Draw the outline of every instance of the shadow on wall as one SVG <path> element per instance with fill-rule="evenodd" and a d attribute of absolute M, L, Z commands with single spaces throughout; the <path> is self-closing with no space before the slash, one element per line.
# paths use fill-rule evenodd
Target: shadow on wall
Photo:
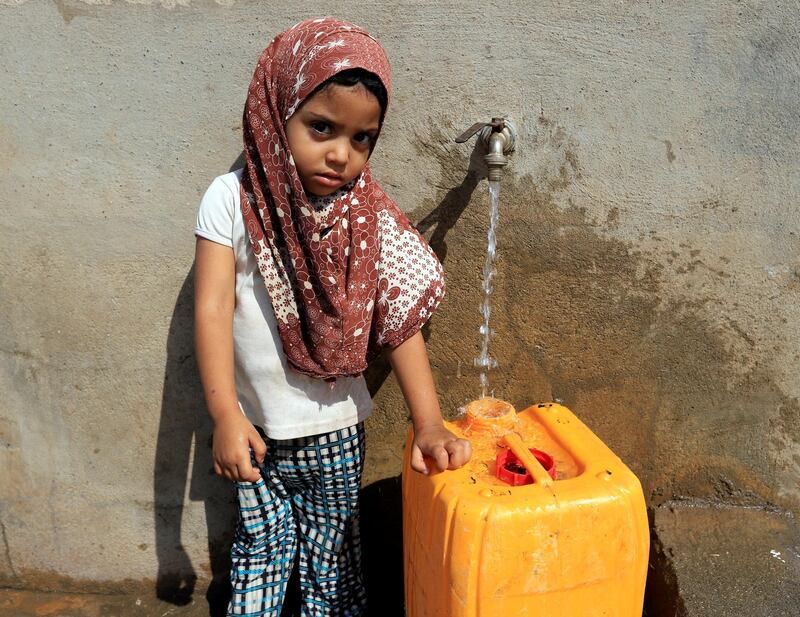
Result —
<path fill-rule="evenodd" d="M 186 277 L 178 295 L 169 329 L 161 413 L 156 450 L 154 486 L 154 506 L 156 548 L 159 567 L 156 582 L 156 593 L 159 599 L 181 606 L 192 600 L 198 575 L 183 545 L 182 528 L 185 495 L 188 480 L 190 501 L 204 501 L 209 554 L 211 582 L 206 594 L 212 615 L 224 614 L 229 594 L 229 550 L 236 518 L 233 492 L 228 483 L 214 475 L 210 448 L 212 425 L 206 411 L 193 348 L 193 267 Z M 207 571 L 198 576 L 207 580 Z"/>
<path fill-rule="evenodd" d="M 193 332 L 194 270 L 193 265 L 183 283 L 177 298 L 169 328 L 161 412 L 156 451 L 154 486 L 154 514 L 158 572 L 156 580 L 156 594 L 159 599 L 181 606 L 189 604 L 193 598 L 197 579 L 211 579 L 206 595 L 210 616 L 225 615 L 230 595 L 230 551 L 237 515 L 234 490 L 229 483 L 214 474 L 211 447 L 213 426 L 207 411 L 195 359 Z M 182 523 L 187 480 L 189 484 L 189 500 L 204 502 L 210 570 L 199 575 L 182 544 Z M 227 171 L 232 171 L 245 165 L 242 151 Z"/>
<path fill-rule="evenodd" d="M 484 152 L 477 147 L 472 150 L 466 175 L 457 186 L 448 190 L 438 205 L 419 222 L 414 225 L 421 234 L 425 236 L 441 262 L 445 265 L 448 248 L 446 241 L 446 235 L 460 217 L 470 201 L 472 195 L 480 180 L 486 177 L 486 168 L 483 158 Z M 374 398 L 380 389 L 391 370 L 388 361 L 382 356 L 371 364 L 364 373 L 370 395 Z M 423 337 L 428 341 L 430 321 L 423 328 Z M 433 233 L 428 238 L 427 233 L 434 227 Z"/>
<path fill-rule="evenodd" d="M 466 175 L 459 185 L 448 190 L 438 205 L 417 224 L 416 228 L 424 235 L 435 225 L 435 230 L 427 240 L 436 253 L 441 262 L 445 263 L 448 250 L 446 236 L 461 216 L 470 202 L 472 195 L 480 181 L 487 176 L 487 169 L 483 159 L 487 151 L 476 144 L 471 153 L 468 164 Z"/>

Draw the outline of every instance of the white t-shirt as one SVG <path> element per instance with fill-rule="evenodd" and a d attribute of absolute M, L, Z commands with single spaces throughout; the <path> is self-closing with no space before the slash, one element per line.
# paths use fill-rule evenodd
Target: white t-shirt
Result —
<path fill-rule="evenodd" d="M 240 205 L 240 181 L 242 169 L 216 177 L 200 202 L 195 235 L 232 248 L 235 256 L 235 305 L 233 321 L 233 336 L 236 385 L 240 405 L 249 420 L 260 427 L 273 439 L 288 439 L 333 431 L 362 421 L 372 412 L 372 402 L 363 376 L 338 378 L 332 390 L 327 382 L 298 373 L 289 367 L 283 350 L 273 309 L 262 277 L 259 271 L 243 221 Z"/>

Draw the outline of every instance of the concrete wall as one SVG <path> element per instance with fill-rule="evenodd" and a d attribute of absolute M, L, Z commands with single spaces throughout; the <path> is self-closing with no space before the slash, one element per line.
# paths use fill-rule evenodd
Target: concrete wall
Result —
<path fill-rule="evenodd" d="M 450 293 L 426 333 L 444 407 L 450 412 L 479 394 L 472 358 L 478 353 L 479 272 L 485 248 L 487 198 L 481 158 L 452 139 L 472 123 L 505 113 L 520 126 L 518 148 L 503 182 L 499 239 L 500 262 L 493 316 L 500 369 L 492 377 L 496 395 L 522 406 L 553 398 L 563 400 L 640 475 L 651 507 L 677 499 L 702 504 L 744 505 L 800 513 L 800 332 L 800 255 L 798 213 L 798 12 L 766 3 L 488 2 L 110 2 L 0 0 L 0 209 L 0 524 L 0 582 L 5 585 L 98 588 L 154 579 L 174 593 L 190 594 L 195 580 L 224 572 L 224 552 L 233 513 L 229 488 L 210 474 L 209 430 L 196 373 L 191 337 L 193 222 L 199 198 L 213 177 L 239 165 L 241 106 L 255 59 L 274 33 L 311 14 L 334 14 L 364 24 L 382 40 L 393 62 L 396 98 L 373 163 L 376 176 L 430 239 L 446 266 Z M 393 378 L 379 364 L 368 373 L 379 409 L 369 423 L 368 495 L 394 505 L 407 416 Z"/>

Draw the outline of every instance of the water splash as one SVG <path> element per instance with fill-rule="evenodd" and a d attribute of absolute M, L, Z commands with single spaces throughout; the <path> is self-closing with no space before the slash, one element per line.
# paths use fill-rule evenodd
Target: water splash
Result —
<path fill-rule="evenodd" d="M 487 237 L 487 251 L 484 263 L 482 277 L 483 300 L 479 307 L 479 311 L 483 318 L 483 322 L 479 328 L 479 332 L 481 336 L 481 351 L 480 356 L 474 359 L 474 365 L 481 369 L 480 375 L 481 397 L 485 398 L 489 389 L 489 371 L 499 366 L 496 359 L 492 358 L 489 352 L 490 342 L 495 333 L 490 328 L 491 307 L 490 302 L 493 289 L 493 281 L 496 271 L 494 264 L 496 257 L 496 230 L 499 216 L 500 181 L 489 181 L 490 207 L 489 227 Z"/>

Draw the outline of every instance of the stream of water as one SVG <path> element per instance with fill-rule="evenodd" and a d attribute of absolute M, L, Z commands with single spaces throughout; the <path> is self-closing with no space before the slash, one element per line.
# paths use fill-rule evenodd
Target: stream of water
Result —
<path fill-rule="evenodd" d="M 474 365 L 480 369 L 481 398 L 485 398 L 490 391 L 489 384 L 489 371 L 497 367 L 497 361 L 491 356 L 489 351 L 491 339 L 495 333 L 490 329 L 490 321 L 491 309 L 490 302 L 493 289 L 493 280 L 496 273 L 495 265 L 496 255 L 496 231 L 499 215 L 500 181 L 489 181 L 490 209 L 489 226 L 487 238 L 487 250 L 482 273 L 483 299 L 478 310 L 484 319 L 478 330 L 481 336 L 481 351 L 480 356 L 474 359 Z"/>

